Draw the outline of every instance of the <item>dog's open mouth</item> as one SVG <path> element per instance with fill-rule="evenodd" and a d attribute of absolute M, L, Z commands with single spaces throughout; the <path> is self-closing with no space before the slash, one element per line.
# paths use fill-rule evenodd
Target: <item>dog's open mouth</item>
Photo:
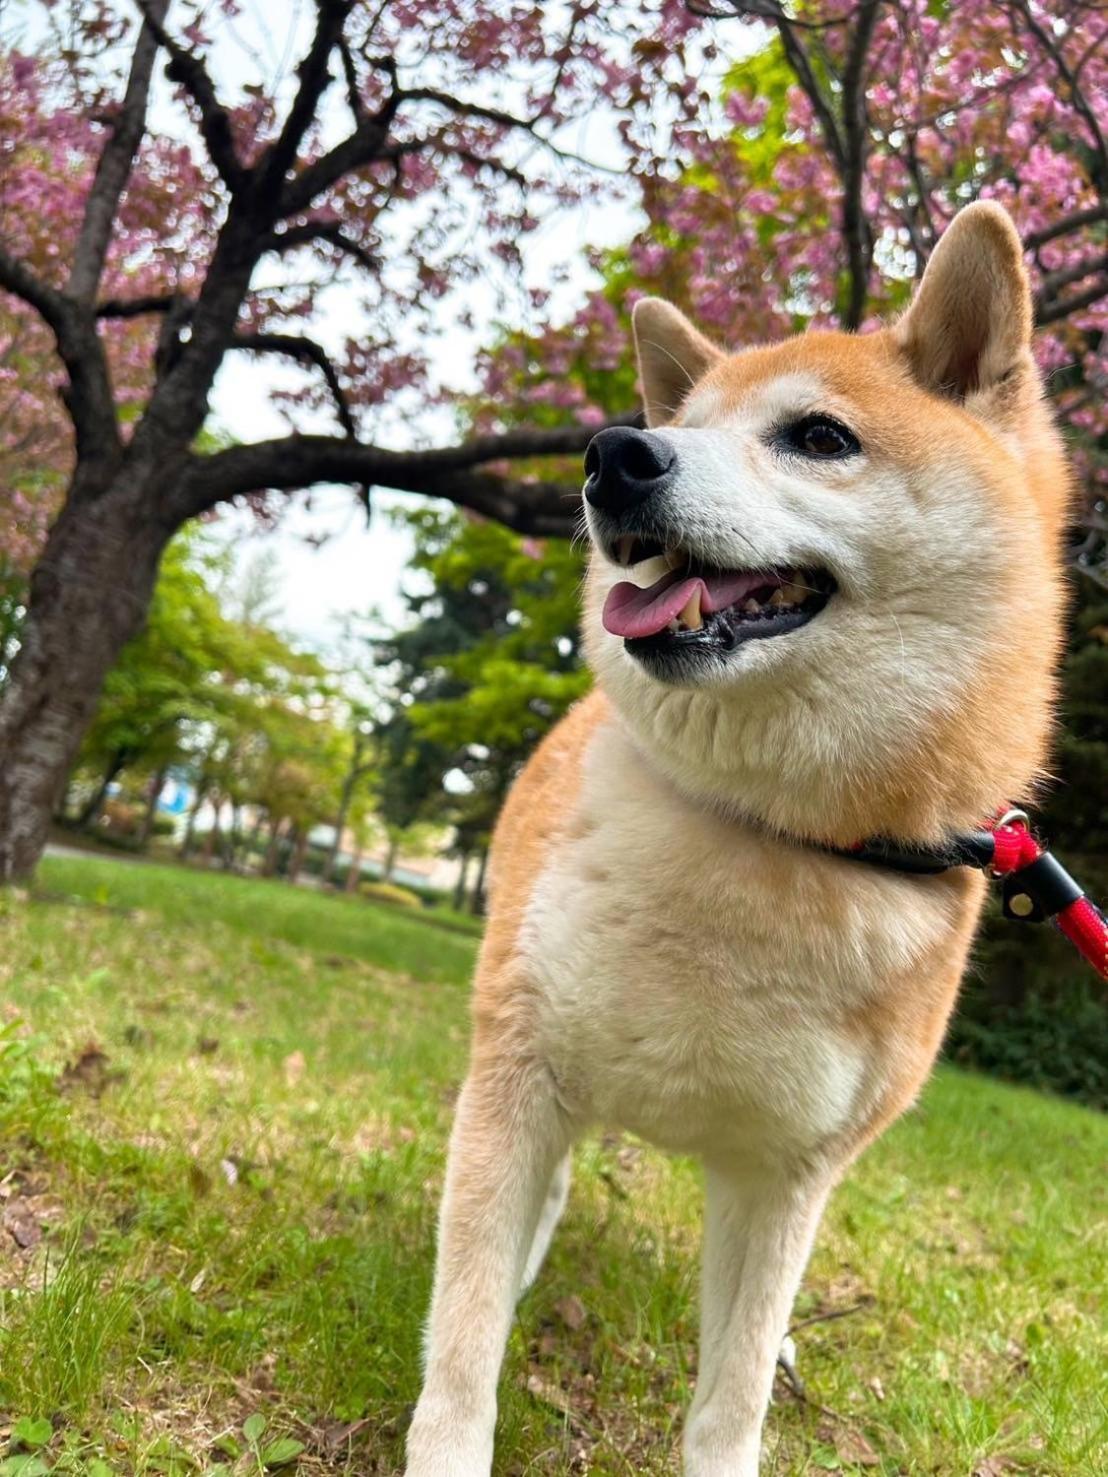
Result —
<path fill-rule="evenodd" d="M 664 554 L 660 545 L 626 534 L 614 542 L 611 555 L 626 567 L 636 566 L 639 576 L 658 575 L 649 585 L 621 582 L 609 591 L 602 614 L 605 630 L 624 639 L 630 652 L 638 656 L 661 656 L 668 652 L 727 651 L 748 640 L 778 636 L 802 627 L 825 607 L 836 587 L 832 575 L 824 569 L 794 567 L 754 570 L 721 570 L 675 550 Z"/>

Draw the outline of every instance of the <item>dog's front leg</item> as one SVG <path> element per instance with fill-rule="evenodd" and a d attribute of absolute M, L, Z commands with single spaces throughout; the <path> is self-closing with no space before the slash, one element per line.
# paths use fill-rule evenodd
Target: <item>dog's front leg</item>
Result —
<path fill-rule="evenodd" d="M 686 1477 L 757 1477 L 762 1424 L 771 1393 L 777 1355 L 828 1191 L 826 1179 L 717 1165 L 707 1169 L 700 1354 L 696 1394 L 687 1422 L 684 1447 Z"/>
<path fill-rule="evenodd" d="M 407 1439 L 407 1477 L 487 1477 L 491 1465 L 498 1374 L 526 1261 L 554 1168 L 568 1148 L 570 1135 L 548 1071 L 533 1061 L 484 1064 L 476 1060 L 460 1097 L 451 1141 L 440 1223 L 434 1291 L 428 1328 L 425 1382 Z"/>

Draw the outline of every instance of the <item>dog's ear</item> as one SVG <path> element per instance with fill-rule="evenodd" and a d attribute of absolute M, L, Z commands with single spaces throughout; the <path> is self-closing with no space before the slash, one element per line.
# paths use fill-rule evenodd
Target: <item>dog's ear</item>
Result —
<path fill-rule="evenodd" d="M 909 360 L 914 376 L 928 390 L 962 402 L 1032 367 L 1029 351 L 1032 327 L 1032 300 L 1020 240 L 1008 213 L 996 203 L 977 202 L 961 210 L 935 246 L 912 306 L 894 330 L 897 342 Z"/>
<path fill-rule="evenodd" d="M 660 298 L 647 297 L 639 300 L 634 306 L 632 320 L 647 426 L 654 427 L 672 421 L 687 395 L 697 382 L 723 354 L 700 333 L 677 308 Z"/>

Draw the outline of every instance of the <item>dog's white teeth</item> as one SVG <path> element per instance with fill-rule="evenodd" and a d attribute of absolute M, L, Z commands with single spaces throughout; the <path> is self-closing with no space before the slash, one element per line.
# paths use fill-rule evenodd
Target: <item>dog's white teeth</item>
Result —
<path fill-rule="evenodd" d="M 771 607 L 779 608 L 789 602 L 784 589 L 779 587 L 774 590 L 767 603 Z"/>
<path fill-rule="evenodd" d="M 703 622 L 700 609 L 701 599 L 701 587 L 698 583 L 691 594 L 686 604 L 679 613 L 677 618 L 679 625 L 688 630 L 697 630 L 702 628 Z"/>
<path fill-rule="evenodd" d="M 791 583 L 778 591 L 783 597 L 784 604 L 801 604 L 810 592 L 805 586 L 795 583 Z"/>
<path fill-rule="evenodd" d="M 615 549 L 619 563 L 625 567 L 631 563 L 631 555 L 634 547 L 635 539 L 633 535 L 623 535 L 616 540 Z"/>
<path fill-rule="evenodd" d="M 678 633 L 682 628 L 677 618 L 670 620 L 667 627 L 668 632 L 672 634 Z"/>
<path fill-rule="evenodd" d="M 756 614 L 760 612 L 762 607 L 757 601 L 752 598 L 748 598 L 742 605 L 743 612 L 749 614 Z"/>
<path fill-rule="evenodd" d="M 669 573 L 670 567 L 666 560 L 661 556 L 654 556 L 648 559 L 639 561 L 634 567 L 634 582 L 638 583 L 642 588 L 646 588 L 655 583 Z"/>

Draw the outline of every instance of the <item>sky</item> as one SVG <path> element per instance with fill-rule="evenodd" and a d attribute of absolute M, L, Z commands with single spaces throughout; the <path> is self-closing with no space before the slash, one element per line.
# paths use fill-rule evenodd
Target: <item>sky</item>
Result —
<path fill-rule="evenodd" d="M 375 495 L 375 514 L 367 526 L 364 509 L 348 487 L 324 486 L 312 490 L 309 508 L 301 498 L 293 499 L 276 529 L 262 532 L 250 512 L 235 509 L 221 516 L 211 534 L 231 549 L 240 571 L 268 551 L 281 592 L 281 625 L 288 634 L 324 653 L 333 645 L 343 614 L 379 610 L 385 623 L 392 626 L 405 619 L 401 585 L 411 546 L 409 537 L 387 517 L 388 508 L 427 501 L 395 493 Z M 559 302 L 575 303 L 596 280 L 584 259 L 587 245 L 615 245 L 630 238 L 638 224 L 637 213 L 618 203 L 602 211 L 581 208 L 562 210 L 528 240 L 524 268 L 528 287 L 548 281 L 553 260 L 574 264 L 568 280 L 559 290 Z M 270 403 L 271 390 L 298 382 L 299 374 L 265 358 L 229 356 L 219 374 L 212 397 L 212 421 L 238 439 L 250 440 L 287 433 L 286 419 Z M 481 345 L 480 333 L 468 334 L 453 328 L 443 338 L 443 357 L 456 367 L 453 379 L 462 389 L 475 381 L 469 367 Z M 347 322 L 351 307 L 341 291 L 331 291 L 314 333 L 326 342 L 328 325 Z M 430 410 L 411 427 L 413 438 L 429 432 L 445 443 L 456 434 L 443 415 Z"/>
<path fill-rule="evenodd" d="M 261 557 L 270 561 L 280 610 L 277 622 L 291 637 L 326 654 L 335 644 L 343 615 L 376 609 L 387 626 L 405 619 L 401 587 L 410 550 L 410 537 L 386 516 L 389 508 L 419 501 L 400 494 L 375 494 L 375 513 L 368 526 L 364 510 L 349 488 L 324 486 L 313 489 L 309 502 L 295 497 L 275 529 L 264 532 L 246 510 L 230 510 L 212 526 L 212 537 L 230 548 L 240 574 Z M 550 287 L 553 265 L 570 265 L 569 275 L 556 289 L 553 304 L 568 312 L 597 280 L 585 261 L 585 247 L 625 243 L 642 222 L 633 204 L 609 197 L 604 204 L 561 209 L 527 237 L 523 285 Z M 211 401 L 211 422 L 237 439 L 250 440 L 287 433 L 289 423 L 270 401 L 271 390 L 302 382 L 302 371 L 266 357 L 228 356 L 217 380 Z M 260 2 L 246 8 L 240 23 L 242 46 L 222 48 L 218 65 L 230 87 L 252 79 L 251 50 L 259 57 L 294 55 L 303 43 L 310 8 L 295 0 L 268 0 L 262 17 Z M 475 355 L 491 336 L 494 293 L 488 290 L 488 329 L 444 328 L 440 359 L 451 366 L 450 383 L 463 390 L 473 385 Z M 620 152 L 611 117 L 600 110 L 574 121 L 559 137 L 583 155 L 609 167 L 620 163 Z M 360 315 L 356 279 L 328 290 L 311 333 L 323 343 L 340 342 Z M 457 435 L 450 416 L 430 410 L 378 436 L 382 444 L 399 447 L 422 438 L 448 444 Z M 177 111 L 164 96 L 154 98 L 154 120 L 157 126 L 180 129 Z M 315 425 L 301 415 L 297 423 L 303 429 L 333 430 L 325 416 Z M 449 299 L 442 304 L 443 325 L 451 323 L 454 306 Z"/>

